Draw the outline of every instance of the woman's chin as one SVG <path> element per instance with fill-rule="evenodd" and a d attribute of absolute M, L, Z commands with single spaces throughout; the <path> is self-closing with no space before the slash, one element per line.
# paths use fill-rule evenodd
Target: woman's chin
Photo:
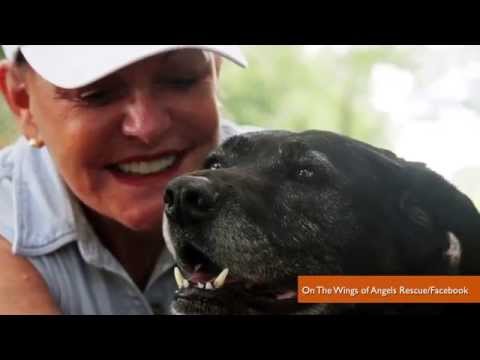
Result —
<path fill-rule="evenodd" d="M 139 232 L 151 232 L 156 230 L 161 231 L 162 226 L 163 210 L 163 205 L 162 208 L 150 212 L 144 211 L 134 212 L 130 212 L 123 217 L 122 222 L 124 226 L 134 231 Z"/>

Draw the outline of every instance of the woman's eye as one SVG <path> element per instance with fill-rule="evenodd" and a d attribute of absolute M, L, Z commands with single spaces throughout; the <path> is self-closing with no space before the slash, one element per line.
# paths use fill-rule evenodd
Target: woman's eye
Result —
<path fill-rule="evenodd" d="M 83 103 L 87 105 L 97 106 L 101 106 L 106 105 L 113 101 L 113 100 L 120 95 L 114 91 L 104 90 L 94 90 L 79 94 L 78 99 Z"/>
<path fill-rule="evenodd" d="M 197 79 L 195 78 L 178 78 L 173 80 L 172 79 L 172 84 L 178 87 L 188 87 L 192 86 L 196 83 Z"/>
<path fill-rule="evenodd" d="M 197 83 L 198 79 L 197 77 L 180 77 L 176 78 L 168 79 L 164 81 L 167 85 L 172 87 L 173 88 L 182 90 L 186 89 L 190 89 L 192 87 Z"/>

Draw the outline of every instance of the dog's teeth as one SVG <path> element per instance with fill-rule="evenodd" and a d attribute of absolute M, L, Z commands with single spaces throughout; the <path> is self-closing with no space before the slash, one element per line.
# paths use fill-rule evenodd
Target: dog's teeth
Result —
<path fill-rule="evenodd" d="M 226 268 L 220 273 L 214 281 L 213 284 L 213 286 L 217 289 L 221 288 L 224 284 L 229 272 L 229 269 Z"/>
<path fill-rule="evenodd" d="M 213 290 L 214 288 L 211 282 L 207 282 L 205 286 L 205 289 L 209 290 Z"/>
<path fill-rule="evenodd" d="M 202 289 L 206 288 L 204 287 L 206 286 L 202 283 L 198 283 L 197 286 L 197 288 Z"/>
<path fill-rule="evenodd" d="M 175 267 L 174 270 L 174 275 L 178 288 L 181 289 L 184 287 L 184 282 L 185 280 L 183 276 L 178 267 Z"/>
<path fill-rule="evenodd" d="M 189 283 L 186 279 L 183 279 L 183 288 L 188 288 L 190 284 Z"/>

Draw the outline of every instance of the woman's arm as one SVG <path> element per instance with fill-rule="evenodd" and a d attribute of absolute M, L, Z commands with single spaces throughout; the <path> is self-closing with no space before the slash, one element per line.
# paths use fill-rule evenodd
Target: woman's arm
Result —
<path fill-rule="evenodd" d="M 13 255 L 11 251 L 11 244 L 0 235 L 0 314 L 5 315 L 58 315 L 62 313 L 55 303 L 44 280 L 32 264 L 25 258 Z"/>

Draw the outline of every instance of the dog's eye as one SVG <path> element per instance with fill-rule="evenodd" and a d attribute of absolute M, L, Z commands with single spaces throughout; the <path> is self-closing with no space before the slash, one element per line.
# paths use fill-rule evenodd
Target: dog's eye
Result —
<path fill-rule="evenodd" d="M 204 168 L 210 170 L 216 170 L 224 167 L 224 166 L 221 160 L 218 155 L 214 154 L 212 155 L 210 155 L 206 160 L 204 164 Z"/>
<path fill-rule="evenodd" d="M 220 162 L 215 162 L 211 164 L 210 163 L 209 168 L 211 170 L 216 170 L 221 168 L 222 166 Z"/>
<path fill-rule="evenodd" d="M 298 170 L 297 175 L 298 176 L 304 178 L 309 178 L 313 177 L 315 173 L 314 173 L 313 169 L 307 168 L 302 168 Z"/>
<path fill-rule="evenodd" d="M 312 181 L 320 181 L 320 179 L 329 177 L 330 172 L 329 167 L 330 169 L 329 162 L 325 155 L 315 151 L 309 151 L 297 158 L 293 167 L 293 175 L 296 179 L 307 182 Z"/>
<path fill-rule="evenodd" d="M 294 176 L 299 179 L 306 180 L 313 178 L 316 174 L 317 172 L 314 166 L 310 164 L 308 164 L 302 163 L 304 164 L 298 163 L 300 164 L 295 164 L 297 165 L 294 170 Z"/>

